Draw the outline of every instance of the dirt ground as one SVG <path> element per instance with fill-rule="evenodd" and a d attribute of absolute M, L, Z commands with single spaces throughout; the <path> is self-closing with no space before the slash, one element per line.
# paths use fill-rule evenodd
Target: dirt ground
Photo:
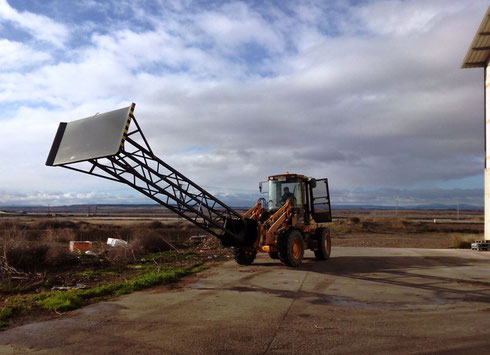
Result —
<path fill-rule="evenodd" d="M 442 249 L 452 247 L 453 235 L 450 235 L 442 233 L 422 233 L 418 234 L 410 233 L 372 233 L 354 232 L 347 235 L 334 235 L 332 239 L 332 244 L 336 246 L 353 247 L 377 247 L 400 248 L 419 248 Z M 475 236 L 470 239 L 477 239 L 479 236 Z"/>
<path fill-rule="evenodd" d="M 266 353 L 289 354 L 364 353 L 368 354 L 459 353 L 487 354 L 490 343 L 490 253 L 466 250 L 406 248 L 368 248 L 334 247 L 331 259 L 325 262 L 315 262 L 311 252 L 307 252 L 307 259 L 300 269 L 289 269 L 261 254 L 254 265 L 246 267 L 230 262 L 220 264 L 172 290 L 159 288 L 131 294 L 112 301 L 95 304 L 52 320 L 16 327 L 0 333 L 0 353 L 34 352 L 39 354 L 84 353 L 114 353 L 219 354 L 228 353 L 247 354 Z"/>

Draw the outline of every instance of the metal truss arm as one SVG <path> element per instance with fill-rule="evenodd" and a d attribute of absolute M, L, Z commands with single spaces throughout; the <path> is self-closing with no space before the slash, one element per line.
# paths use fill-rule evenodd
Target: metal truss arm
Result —
<path fill-rule="evenodd" d="M 242 218 L 240 214 L 160 159 L 154 155 L 143 133 L 134 116 L 130 115 L 135 124 L 135 130 L 126 133 L 121 148 L 117 154 L 107 157 L 87 160 L 90 166 L 85 169 L 70 164 L 60 165 L 66 168 L 126 184 L 165 207 L 214 235 L 221 238 L 225 235 L 236 239 L 240 239 L 234 232 L 226 229 L 225 222 L 229 219 L 237 220 Z"/>

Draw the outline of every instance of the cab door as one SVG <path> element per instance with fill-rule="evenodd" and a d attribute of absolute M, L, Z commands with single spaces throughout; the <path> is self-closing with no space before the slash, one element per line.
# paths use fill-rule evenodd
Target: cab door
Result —
<path fill-rule="evenodd" d="M 311 195 L 310 193 L 311 201 L 311 213 L 313 218 L 317 223 L 330 222 L 332 221 L 331 207 L 330 200 L 328 182 L 327 177 L 322 179 L 318 179 L 313 183 L 311 185 Z"/>

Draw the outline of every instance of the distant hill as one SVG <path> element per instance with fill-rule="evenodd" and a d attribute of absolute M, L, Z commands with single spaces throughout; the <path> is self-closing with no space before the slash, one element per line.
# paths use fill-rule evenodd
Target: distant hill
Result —
<path fill-rule="evenodd" d="M 332 205 L 332 209 L 338 209 L 361 210 L 397 210 L 395 209 L 404 210 L 456 210 L 458 205 L 434 204 L 427 204 L 425 205 L 403 206 L 389 206 L 367 205 Z M 476 211 L 481 211 L 485 208 L 482 206 L 478 206 L 466 204 L 460 204 L 459 207 L 460 210 Z"/>
<path fill-rule="evenodd" d="M 48 212 L 54 213 L 67 212 L 89 213 L 100 212 L 112 212 L 121 211 L 128 212 L 132 211 L 137 212 L 164 212 L 169 210 L 157 204 L 100 204 L 96 205 L 92 204 L 81 204 L 79 205 L 57 206 L 0 206 L 0 210 L 7 211 L 21 211 L 37 213 Z M 397 210 L 457 210 L 457 205 L 436 204 L 432 204 L 408 206 L 390 206 L 368 205 L 338 205 L 334 204 L 331 209 L 336 210 Z M 483 206 L 479 206 L 464 204 L 460 204 L 458 209 L 469 211 L 479 211 L 483 210 Z M 249 206 L 231 206 L 234 208 L 241 209 L 251 207 Z"/>

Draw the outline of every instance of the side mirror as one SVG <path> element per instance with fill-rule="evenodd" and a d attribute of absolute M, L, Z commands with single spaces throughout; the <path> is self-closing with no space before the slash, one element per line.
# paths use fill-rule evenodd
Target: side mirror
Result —
<path fill-rule="evenodd" d="M 310 182 L 311 188 L 315 188 L 316 186 L 316 180 L 315 179 L 311 179 Z"/>
<path fill-rule="evenodd" d="M 259 182 L 259 192 L 262 193 L 262 182 Z"/>

